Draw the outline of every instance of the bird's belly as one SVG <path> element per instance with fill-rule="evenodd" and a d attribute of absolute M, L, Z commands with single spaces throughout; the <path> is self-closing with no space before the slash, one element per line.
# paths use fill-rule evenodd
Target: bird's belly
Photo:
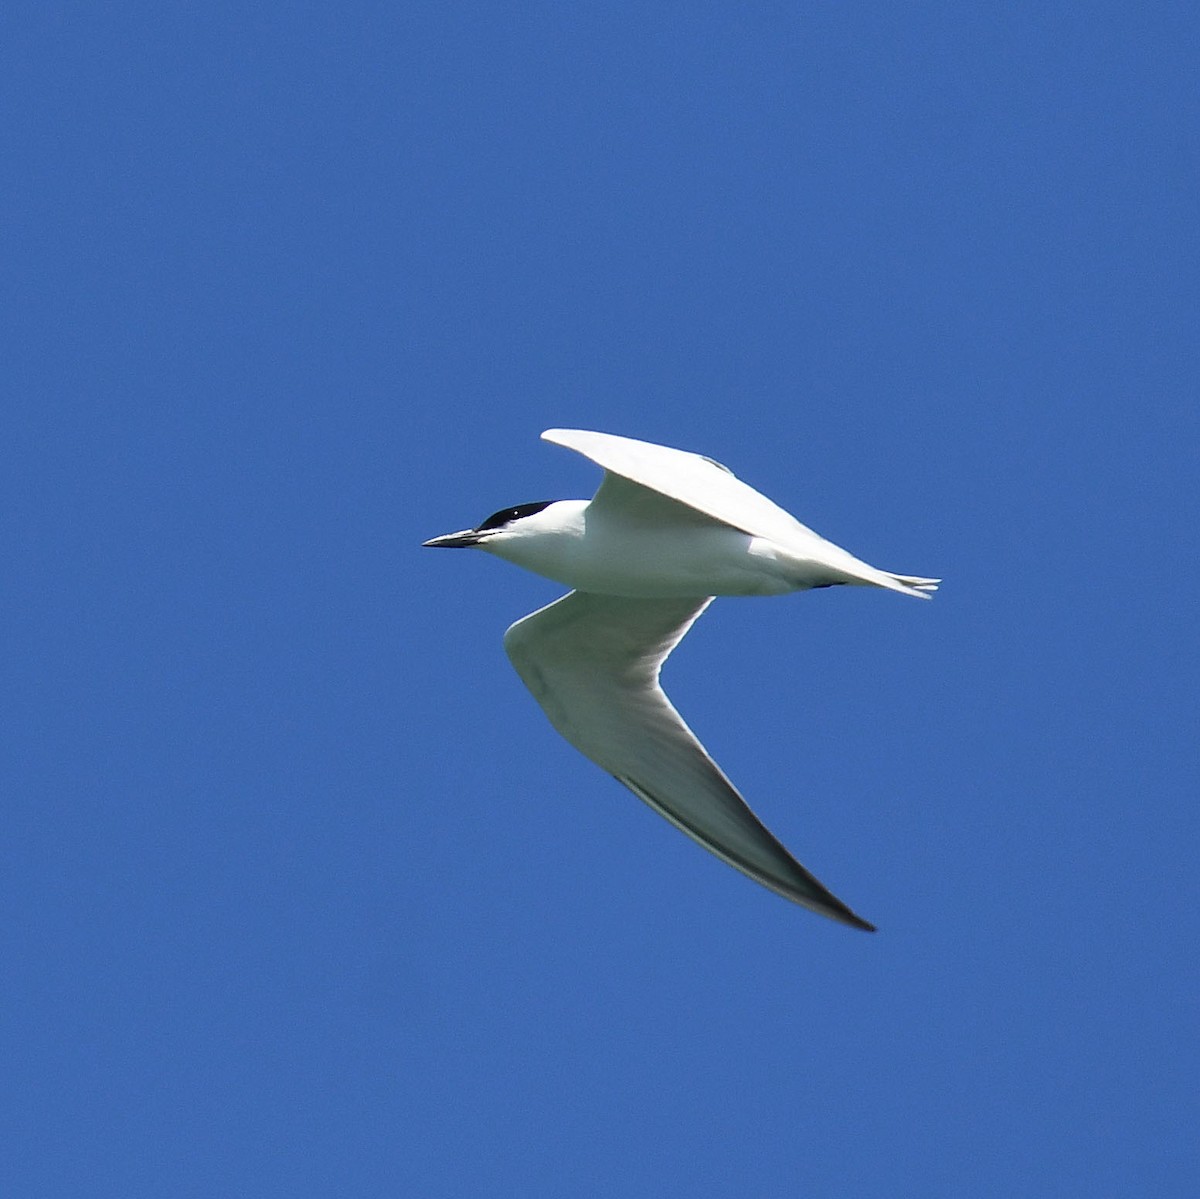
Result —
<path fill-rule="evenodd" d="M 591 537 L 588 553 L 564 565 L 563 574 L 551 576 L 579 591 L 644 598 L 773 595 L 795 590 L 797 585 L 786 563 L 772 544 L 733 529 L 685 528 L 668 532 L 622 530 L 618 538 Z"/>

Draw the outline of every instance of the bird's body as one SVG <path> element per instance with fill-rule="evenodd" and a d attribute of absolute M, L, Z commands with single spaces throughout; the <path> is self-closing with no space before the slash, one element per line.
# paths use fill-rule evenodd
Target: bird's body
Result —
<path fill-rule="evenodd" d="M 762 825 L 672 707 L 657 682 L 662 662 L 714 596 L 768 595 L 841 584 L 872 585 L 926 598 L 938 581 L 880 571 L 819 536 L 715 462 L 702 456 L 613 435 L 577 430 L 549 430 L 542 437 L 584 454 L 607 470 L 594 499 L 534 503 L 500 511 L 476 528 L 430 540 L 428 546 L 477 547 L 574 589 L 570 594 L 514 624 L 505 635 L 505 646 L 520 676 L 564 737 L 709 850 L 772 890 L 826 915 L 861 928 L 872 929 L 813 878 Z"/>
<path fill-rule="evenodd" d="M 656 519 L 639 512 L 594 507 L 591 501 L 568 500 L 555 502 L 539 514 L 527 518 L 511 537 L 481 543 L 480 547 L 512 563 L 580 591 L 638 598 L 771 595 L 794 590 L 804 564 L 790 559 L 771 542 L 724 525 L 667 499 L 657 506 Z"/>

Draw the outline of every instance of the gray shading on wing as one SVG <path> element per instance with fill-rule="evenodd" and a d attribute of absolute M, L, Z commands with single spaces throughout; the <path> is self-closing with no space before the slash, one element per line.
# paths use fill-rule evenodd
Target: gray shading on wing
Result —
<path fill-rule="evenodd" d="M 657 680 L 663 662 L 711 599 L 634 599 L 574 591 L 508 628 L 504 645 L 515 668 L 560 735 L 709 851 L 769 889 L 814 911 L 858 928 L 875 931 L 799 864 L 759 820 L 671 705 Z"/>
<path fill-rule="evenodd" d="M 622 522 L 628 524 L 640 524 L 660 530 L 672 530 L 690 526 L 705 526 L 715 529 L 730 529 L 728 522 L 717 520 L 693 506 L 671 498 L 659 490 L 652 489 L 616 473 L 607 470 L 588 508 L 589 514 L 618 515 Z"/>

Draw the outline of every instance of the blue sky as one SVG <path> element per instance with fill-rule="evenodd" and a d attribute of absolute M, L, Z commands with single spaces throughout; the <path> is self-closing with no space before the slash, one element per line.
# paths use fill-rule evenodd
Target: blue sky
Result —
<path fill-rule="evenodd" d="M 3 1191 L 24 1196 L 1078 1196 L 1195 1193 L 1197 678 L 1199 25 L 1193 5 L 603 4 L 84 5 L 43 0 L 0 17 L 3 120 L 3 729 L 0 877 Z M 591 494 L 598 472 L 537 434 L 564 424 L 642 437 L 712 454 L 821 532 L 881 567 L 946 578 L 935 603 L 844 590 L 715 604 L 667 668 L 670 694 L 758 811 L 799 857 L 881 932 L 861 935 L 787 904 L 706 855 L 557 738 L 503 657 L 503 628 L 560 590 L 482 555 L 422 551 L 419 542 L 521 501 Z"/>

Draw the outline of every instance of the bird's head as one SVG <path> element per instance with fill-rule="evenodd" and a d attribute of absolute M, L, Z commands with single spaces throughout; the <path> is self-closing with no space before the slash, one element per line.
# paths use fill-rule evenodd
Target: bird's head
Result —
<path fill-rule="evenodd" d="M 547 522 L 533 519 L 553 505 L 555 501 L 536 501 L 509 507 L 495 512 L 475 528 L 435 537 L 422 543 L 425 547 L 452 548 L 487 547 L 489 542 L 508 539 L 512 536 L 535 532 L 533 527 Z"/>

